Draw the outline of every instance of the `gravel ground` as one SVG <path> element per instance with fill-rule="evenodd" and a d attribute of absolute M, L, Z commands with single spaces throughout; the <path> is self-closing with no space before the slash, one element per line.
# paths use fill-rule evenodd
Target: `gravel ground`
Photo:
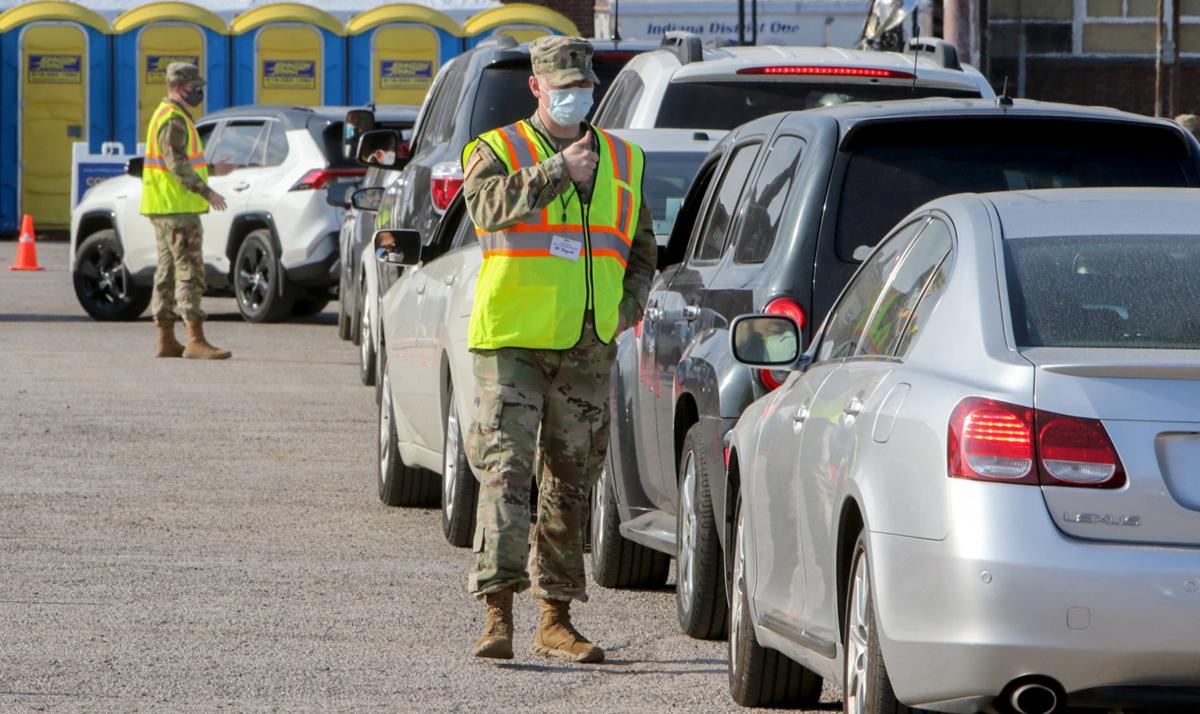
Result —
<path fill-rule="evenodd" d="M 517 601 L 517 658 L 507 665 L 475 660 L 468 651 L 482 624 L 482 608 L 464 591 L 470 555 L 443 542 L 438 511 L 389 509 L 375 495 L 376 418 L 373 392 L 357 383 L 355 349 L 336 338 L 334 305 L 315 318 L 279 325 L 244 324 L 230 299 L 207 299 L 209 340 L 234 352 L 233 361 L 153 360 L 154 331 L 150 321 L 103 324 L 88 319 L 73 297 L 64 242 L 38 243 L 43 273 L 0 272 L 0 477 L 0 711 L 598 711 L 736 711 L 727 693 L 725 643 L 692 641 L 677 630 L 671 589 L 632 593 L 593 587 L 591 602 L 577 608 L 577 625 L 609 652 L 604 665 L 559 665 L 528 653 L 536 607 L 527 595 Z M 0 265 L 11 265 L 17 244 L 0 241 Z M 827 709 L 840 709 L 837 692 L 827 691 Z"/>

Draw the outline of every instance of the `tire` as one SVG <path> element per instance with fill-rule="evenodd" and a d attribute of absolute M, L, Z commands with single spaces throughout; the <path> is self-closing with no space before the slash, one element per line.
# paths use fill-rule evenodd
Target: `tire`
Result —
<path fill-rule="evenodd" d="M 908 707 L 897 700 L 890 681 L 880 648 L 869 574 L 870 570 L 864 534 L 860 534 L 855 546 L 848 577 L 844 642 L 844 712 L 858 714 L 916 714 L 919 710 Z"/>
<path fill-rule="evenodd" d="M 406 465 L 398 452 L 398 439 L 395 427 L 395 418 L 388 377 L 384 374 L 384 395 L 380 402 L 379 410 L 378 493 L 381 502 L 389 506 L 424 507 L 436 505 L 440 497 L 439 479 L 437 475 L 427 470 Z"/>
<path fill-rule="evenodd" d="M 280 286 L 284 276 L 268 230 L 259 228 L 247 235 L 238 249 L 233 268 L 233 282 L 239 310 L 246 321 L 254 323 L 271 323 L 281 321 L 291 313 L 294 297 L 286 290 L 280 295 Z"/>
<path fill-rule="evenodd" d="M 354 345 L 359 346 L 362 338 L 362 316 L 364 311 L 363 307 L 366 293 L 366 281 L 365 274 L 358 280 L 358 287 L 352 304 L 353 310 L 349 312 L 350 322 L 350 339 Z"/>
<path fill-rule="evenodd" d="M 443 533 L 450 544 L 457 547 L 466 547 L 471 545 L 475 531 L 479 484 L 470 466 L 466 455 L 455 397 L 451 388 L 444 432 L 442 487 L 442 521 Z"/>
<path fill-rule="evenodd" d="M 91 234 L 80 245 L 77 251 L 75 268 L 72 278 L 77 299 L 87 314 L 97 321 L 127 321 L 137 319 L 151 302 L 152 289 L 136 287 L 123 263 L 123 249 L 113 229 L 104 229 Z"/>
<path fill-rule="evenodd" d="M 680 493 L 677 517 L 676 594 L 677 615 L 681 629 L 690 637 L 701 639 L 721 639 L 726 635 L 728 605 L 724 586 L 723 556 L 709 490 L 711 467 L 706 457 L 701 426 L 698 422 L 690 428 L 685 436 L 679 475 Z"/>
<path fill-rule="evenodd" d="M 293 305 L 290 314 L 295 317 L 310 317 L 321 313 L 331 300 L 331 296 L 323 291 L 312 291 L 297 295 L 293 302 Z"/>
<path fill-rule="evenodd" d="M 372 386 L 376 385 L 377 360 L 368 316 L 365 310 L 360 314 L 359 353 L 360 363 L 359 377 L 362 384 L 366 386 Z"/>
<path fill-rule="evenodd" d="M 728 667 L 730 695 L 737 704 L 750 707 L 814 707 L 819 703 L 823 682 L 821 678 L 776 650 L 761 646 L 757 641 L 747 600 L 745 577 L 746 548 L 744 538 L 744 522 L 740 500 L 735 511 L 735 527 L 730 548 L 734 558 L 732 598 L 729 609 Z"/>
<path fill-rule="evenodd" d="M 352 324 L 353 316 L 346 313 L 349 306 L 348 307 L 347 300 L 349 292 L 344 287 L 339 288 L 338 301 L 338 314 L 337 333 L 340 340 L 350 340 L 352 332 Z"/>
<path fill-rule="evenodd" d="M 590 550 L 593 578 L 599 585 L 610 588 L 640 588 L 662 587 L 666 582 L 670 567 L 670 556 L 626 539 L 619 531 L 620 521 L 615 494 L 613 462 L 610 449 L 600 478 L 592 492 L 592 511 L 590 521 L 591 546 Z"/>

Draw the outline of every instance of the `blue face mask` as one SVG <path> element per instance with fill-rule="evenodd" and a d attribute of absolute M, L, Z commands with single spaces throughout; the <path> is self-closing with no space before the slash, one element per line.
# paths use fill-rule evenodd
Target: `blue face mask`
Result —
<path fill-rule="evenodd" d="M 549 103 L 548 112 L 555 122 L 561 126 L 567 127 L 577 125 L 585 119 L 593 104 L 593 88 L 572 88 L 570 89 L 553 89 L 549 91 Z"/>

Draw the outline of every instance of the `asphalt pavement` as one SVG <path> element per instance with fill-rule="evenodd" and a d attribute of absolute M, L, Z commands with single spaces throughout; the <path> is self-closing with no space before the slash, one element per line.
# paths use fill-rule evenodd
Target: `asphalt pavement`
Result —
<path fill-rule="evenodd" d="M 315 318 L 275 325 L 245 324 L 231 299 L 206 299 L 209 341 L 235 353 L 229 362 L 153 359 L 155 332 L 148 315 L 133 323 L 99 323 L 88 318 L 74 299 L 64 242 L 43 241 L 36 246 L 45 272 L 0 274 L 0 712 L 508 711 L 595 712 L 736 711 L 727 693 L 726 643 L 694 641 L 677 630 L 673 590 L 620 591 L 591 586 L 591 602 L 574 608 L 576 624 L 609 653 L 605 665 L 564 665 L 528 653 L 537 609 L 528 594 L 517 598 L 515 659 L 505 664 L 473 659 L 469 651 L 482 626 L 483 608 L 464 590 L 471 554 L 443 541 L 439 511 L 387 508 L 376 499 L 376 410 L 372 390 L 358 384 L 355 348 L 336 337 L 336 302 Z M 0 241 L 0 266 L 12 265 L 17 243 Z M 827 687 L 827 709 L 840 709 L 839 694 Z"/>

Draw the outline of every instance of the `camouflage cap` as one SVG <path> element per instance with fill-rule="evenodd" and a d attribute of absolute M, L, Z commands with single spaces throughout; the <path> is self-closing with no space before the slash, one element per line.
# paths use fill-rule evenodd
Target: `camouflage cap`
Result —
<path fill-rule="evenodd" d="M 589 80 L 598 84 L 599 80 L 592 68 L 593 47 L 583 38 L 550 35 L 542 37 L 531 42 L 529 49 L 534 74 L 545 78 L 550 85 L 558 87 L 585 80 Z"/>
<path fill-rule="evenodd" d="M 205 86 L 206 82 L 200 75 L 200 69 L 195 65 L 190 63 L 178 62 L 174 62 L 168 65 L 166 75 L 168 84 L 186 83 L 191 82 L 197 87 Z"/>

